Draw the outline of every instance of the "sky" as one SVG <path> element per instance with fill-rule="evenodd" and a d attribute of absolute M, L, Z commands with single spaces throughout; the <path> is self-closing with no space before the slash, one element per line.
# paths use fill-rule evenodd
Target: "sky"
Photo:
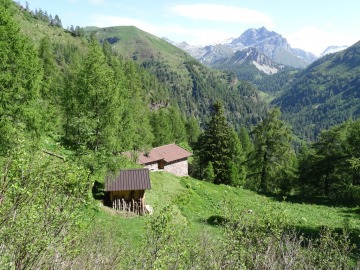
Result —
<path fill-rule="evenodd" d="M 328 46 L 350 46 L 360 40 L 360 0 L 354 0 L 205 0 L 92 0 L 15 0 L 24 6 L 26 1 L 31 10 L 41 9 L 54 16 L 59 15 L 64 28 L 72 25 L 81 27 L 90 26 L 106 27 L 111 26 L 132 25 L 159 37 L 165 37 L 175 42 L 181 42 L 185 41 L 191 45 L 204 45 L 217 43 L 229 38 L 236 38 L 249 28 L 258 28 L 265 26 L 268 30 L 276 32 L 286 38 L 292 48 L 299 48 L 319 56 Z"/>

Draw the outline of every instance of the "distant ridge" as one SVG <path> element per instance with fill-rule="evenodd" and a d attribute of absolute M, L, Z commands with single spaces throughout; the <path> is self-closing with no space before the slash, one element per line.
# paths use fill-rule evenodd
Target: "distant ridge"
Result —
<path fill-rule="evenodd" d="M 309 52 L 304 51 L 300 49 L 296 49 L 292 48 L 285 38 L 276 32 L 267 30 L 264 26 L 258 29 L 252 28 L 247 30 L 237 38 L 229 39 L 221 43 L 200 47 L 202 46 L 191 46 L 187 43 L 185 47 L 182 43 L 177 44 L 173 42 L 173 44 L 186 51 L 194 57 L 206 64 L 211 66 L 216 61 L 220 59 L 231 57 L 232 54 L 247 48 L 252 47 L 257 49 L 275 63 L 279 65 L 284 65 L 297 68 L 303 68 L 310 64 L 318 58 L 315 55 Z"/>
<path fill-rule="evenodd" d="M 328 54 L 316 61 L 298 74 L 293 82 L 286 88 L 290 89 L 274 101 L 274 105 L 281 107 L 284 113 L 284 116 L 294 128 L 295 132 L 305 138 L 313 140 L 322 130 L 350 119 L 355 119 L 360 118 L 360 42 L 342 51 L 330 54 Z"/>

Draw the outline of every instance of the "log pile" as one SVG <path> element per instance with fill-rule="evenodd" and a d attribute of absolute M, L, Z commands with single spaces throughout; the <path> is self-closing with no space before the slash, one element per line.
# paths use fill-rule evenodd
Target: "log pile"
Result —
<path fill-rule="evenodd" d="M 142 215 L 144 214 L 144 206 L 142 202 L 142 199 L 134 200 L 133 198 L 132 200 L 128 202 L 123 198 L 120 198 L 113 200 L 112 205 L 113 209 L 117 210 L 124 211 L 134 212 L 135 214 Z"/>

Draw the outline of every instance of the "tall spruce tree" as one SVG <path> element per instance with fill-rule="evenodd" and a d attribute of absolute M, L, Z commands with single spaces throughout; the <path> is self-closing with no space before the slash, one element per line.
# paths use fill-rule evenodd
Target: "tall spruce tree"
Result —
<path fill-rule="evenodd" d="M 266 118 L 254 128 L 253 132 L 254 138 L 254 149 L 250 155 L 249 164 L 251 181 L 248 186 L 263 192 L 275 192 L 285 185 L 287 181 L 293 177 L 294 171 L 293 165 L 291 161 L 296 157 L 291 146 L 292 135 L 290 130 L 280 118 L 281 113 L 279 109 L 276 108 L 271 110 Z"/>
<path fill-rule="evenodd" d="M 214 175 L 214 184 L 231 184 L 231 166 L 232 162 L 231 143 L 231 130 L 226 120 L 222 106 L 219 102 L 215 102 L 212 107 L 211 119 L 205 129 L 203 134 L 200 137 L 196 147 L 196 153 L 199 157 L 199 160 L 202 171 L 209 166 L 210 161 L 212 164 Z"/>

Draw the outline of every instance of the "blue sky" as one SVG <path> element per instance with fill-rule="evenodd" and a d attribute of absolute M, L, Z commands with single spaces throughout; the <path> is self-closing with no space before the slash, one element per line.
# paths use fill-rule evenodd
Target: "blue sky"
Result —
<path fill-rule="evenodd" d="M 30 9 L 42 9 L 53 15 L 58 15 L 62 21 L 64 28 L 71 25 L 88 26 L 97 26 L 101 27 L 123 25 L 133 25 L 159 37 L 166 37 L 176 42 L 185 41 L 193 45 L 214 43 L 232 37 L 238 37 L 246 30 L 250 28 L 258 28 L 264 26 L 269 30 L 279 33 L 290 43 L 291 47 L 306 50 L 318 55 L 331 45 L 351 45 L 360 40 L 360 0 L 354 0 L 254 0 L 209 0 L 205 1 L 197 0 L 95 0 L 27 0 Z M 25 6 L 25 1 L 16 1 Z"/>

